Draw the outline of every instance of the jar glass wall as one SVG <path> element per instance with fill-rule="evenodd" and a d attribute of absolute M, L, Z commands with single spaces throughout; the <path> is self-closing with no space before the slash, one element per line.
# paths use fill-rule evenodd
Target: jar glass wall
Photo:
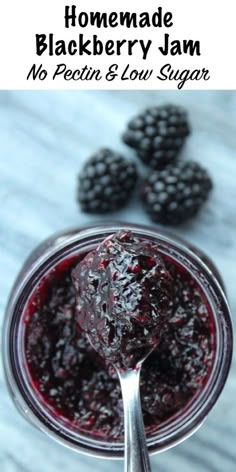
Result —
<path fill-rule="evenodd" d="M 22 414 L 35 426 L 63 444 L 76 450 L 97 456 L 108 458 L 118 458 L 123 456 L 123 443 L 119 441 L 99 439 L 88 433 L 84 434 L 73 428 L 62 418 L 55 415 L 35 393 L 28 376 L 24 348 L 25 326 L 23 319 L 26 307 L 36 287 L 45 276 L 58 264 L 62 261 L 75 256 L 83 255 L 93 249 L 105 238 L 121 229 L 131 230 L 138 237 L 158 244 L 160 252 L 170 257 L 191 274 L 203 292 L 213 316 L 215 333 L 215 349 L 214 358 L 210 374 L 206 382 L 197 395 L 189 402 L 185 408 L 160 425 L 158 429 L 147 436 L 149 452 L 159 452 L 175 445 L 193 433 L 201 424 L 215 403 L 225 383 L 230 365 L 232 353 L 232 327 L 227 303 L 219 276 L 210 260 L 200 252 L 189 246 L 185 243 L 157 229 L 136 225 L 130 225 L 123 223 L 107 223 L 80 229 L 75 229 L 54 236 L 43 243 L 33 252 L 23 267 L 16 281 L 10 296 L 5 318 L 3 333 L 3 356 L 6 377 L 10 392 L 14 402 Z"/>

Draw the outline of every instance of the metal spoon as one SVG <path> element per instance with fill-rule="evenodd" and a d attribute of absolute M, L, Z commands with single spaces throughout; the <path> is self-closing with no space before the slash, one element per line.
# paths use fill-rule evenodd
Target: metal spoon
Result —
<path fill-rule="evenodd" d="M 141 367 L 144 359 L 133 369 L 125 370 L 123 371 L 117 368 L 116 369 L 120 382 L 122 392 L 124 411 L 125 443 L 125 472 L 151 472 L 151 468 L 144 429 L 140 398 L 140 389 L 139 387 Z"/>
<path fill-rule="evenodd" d="M 144 334 L 138 340 L 133 334 L 127 347 L 127 333 L 124 334 L 117 321 L 117 313 L 112 304 L 116 300 L 111 297 L 112 302 L 105 303 L 105 309 L 100 305 L 104 295 L 103 291 L 104 281 L 99 285 L 98 280 L 101 276 L 99 271 L 104 268 L 104 262 L 106 262 L 105 268 L 111 261 L 115 268 L 113 274 L 109 272 L 105 287 L 109 286 L 108 293 L 117 292 L 118 288 L 117 274 L 120 262 L 120 252 L 108 252 L 112 245 L 112 239 L 117 239 L 121 245 L 124 239 L 136 243 L 136 239 L 124 232 L 124 234 L 112 234 L 99 244 L 95 251 L 88 254 L 72 272 L 72 277 L 75 287 L 78 292 L 78 321 L 81 327 L 86 333 L 91 346 L 115 368 L 119 378 L 121 387 L 124 407 L 125 451 L 125 472 L 151 472 L 151 468 L 146 441 L 140 398 L 140 390 L 139 386 L 141 366 L 146 358 L 153 350 L 160 340 L 160 332 L 163 315 L 169 313 L 169 303 L 165 300 L 169 294 L 171 277 L 166 270 L 157 250 L 151 253 L 151 269 L 158 268 L 157 274 L 161 277 L 156 296 L 162 301 L 162 305 L 157 302 L 158 310 L 154 310 L 153 327 L 151 338 L 147 340 Z M 111 349 L 110 333 L 119 328 L 118 340 Z M 144 248 L 145 257 L 150 258 L 150 245 Z M 127 268 L 127 286 L 130 282 L 130 276 Z M 108 253 L 111 257 L 108 261 L 105 257 Z M 90 300 L 96 300 L 97 306 L 93 304 Z M 123 315 L 123 311 L 118 310 L 118 315 Z M 140 296 L 139 285 L 136 295 Z M 123 353 L 122 346 L 127 348 Z M 133 351 L 130 359 L 129 360 L 130 351 Z M 105 329 L 107 322 L 109 330 Z M 101 334 L 104 329 L 105 337 Z M 96 264 L 93 266 L 94 256 Z M 87 291 L 87 284 L 91 289 Z M 99 306 L 98 314 L 95 312 Z M 157 321 L 158 315 L 161 320 Z M 128 358 L 124 359 L 127 353 Z M 156 276 L 156 271 L 152 274 Z M 93 281 L 88 283 L 88 279 Z M 160 314 L 160 310 L 165 310 Z M 148 333 L 150 334 L 150 325 Z"/>

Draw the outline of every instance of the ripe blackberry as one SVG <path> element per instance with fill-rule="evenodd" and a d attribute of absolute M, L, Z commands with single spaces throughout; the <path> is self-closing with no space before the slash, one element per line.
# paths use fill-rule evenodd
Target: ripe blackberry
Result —
<path fill-rule="evenodd" d="M 135 164 L 127 161 L 120 155 L 108 149 L 102 149 L 92 156 L 85 164 L 79 177 L 78 201 L 81 207 L 82 211 L 90 213 L 104 213 L 116 210 L 120 208 L 126 204 L 135 186 L 137 178 L 137 174 Z"/>
<path fill-rule="evenodd" d="M 199 164 L 192 161 L 186 162 L 179 161 L 159 171 L 152 171 L 147 178 L 142 189 L 141 195 L 147 210 L 153 221 L 164 224 L 177 225 L 193 217 L 198 211 L 207 198 L 209 193 L 212 188 L 212 182 L 206 170 L 202 168 Z"/>
<path fill-rule="evenodd" d="M 128 127 L 123 136 L 123 141 L 128 145 L 136 150 L 139 157 L 145 164 L 155 169 L 159 169 L 172 162 L 175 161 L 186 139 L 190 132 L 186 111 L 182 107 L 171 105 L 165 105 L 157 107 L 151 107 L 128 123 Z"/>

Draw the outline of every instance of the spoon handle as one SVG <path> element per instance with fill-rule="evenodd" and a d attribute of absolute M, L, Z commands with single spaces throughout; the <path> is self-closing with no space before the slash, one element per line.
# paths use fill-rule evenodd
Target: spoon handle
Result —
<path fill-rule="evenodd" d="M 125 438 L 125 472 L 151 472 L 150 462 L 147 447 L 140 400 L 140 388 L 139 384 L 141 365 L 135 368 L 137 369 L 122 372 L 118 371 L 121 387 L 123 400 L 124 412 Z"/>

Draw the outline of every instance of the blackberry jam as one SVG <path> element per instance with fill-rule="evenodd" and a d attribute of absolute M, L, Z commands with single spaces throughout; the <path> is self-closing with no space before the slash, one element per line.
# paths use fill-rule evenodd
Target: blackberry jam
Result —
<path fill-rule="evenodd" d="M 104 239 L 121 230 L 130 231 L 143 244 L 154 244 L 158 249 L 158 255 L 155 263 L 166 277 L 165 284 L 158 287 L 163 297 L 163 306 L 169 315 L 161 325 L 161 335 L 152 354 L 144 362 L 141 373 L 141 395 L 144 420 L 149 450 L 155 452 L 168 448 L 182 440 L 198 428 L 216 401 L 225 383 L 230 365 L 232 349 L 232 330 L 229 312 L 222 289 L 206 257 L 207 264 L 185 245 L 151 228 L 124 224 L 105 224 L 101 226 L 68 232 L 51 238 L 38 248 L 26 262 L 13 288 L 6 314 L 3 342 L 6 376 L 12 397 L 22 413 L 37 427 L 62 443 L 82 452 L 105 457 L 123 457 L 123 420 L 122 401 L 119 383 L 115 372 L 109 362 L 98 355 L 88 342 L 84 330 L 77 324 L 78 295 L 72 282 L 72 273 Z M 140 260 L 134 257 L 126 267 L 133 282 L 138 280 Z M 150 320 L 145 319 L 144 310 L 139 309 L 136 313 L 135 329 L 147 326 L 147 336 Z M 147 254 L 142 270 L 148 274 L 154 261 L 147 267 L 151 254 Z M 170 280 L 173 281 L 170 307 L 167 298 Z M 155 292 L 152 277 L 146 287 Z M 103 319 L 100 336 L 104 335 Z M 76 279 L 76 283 L 83 284 L 83 280 Z M 148 301 L 145 297 L 141 299 L 144 304 Z M 157 309 L 157 321 L 160 314 Z M 111 333 L 108 329 L 108 340 Z"/>
<path fill-rule="evenodd" d="M 76 291 L 76 310 L 75 317 L 79 325 L 86 333 L 91 344 L 98 353 L 111 364 L 121 369 L 135 368 L 138 362 L 142 360 L 159 344 L 162 333 L 168 320 L 172 316 L 173 304 L 174 280 L 171 276 L 163 259 L 159 253 L 157 245 L 135 238 L 131 232 L 123 231 L 113 235 L 101 244 L 78 263 L 72 273 L 72 278 Z"/>

